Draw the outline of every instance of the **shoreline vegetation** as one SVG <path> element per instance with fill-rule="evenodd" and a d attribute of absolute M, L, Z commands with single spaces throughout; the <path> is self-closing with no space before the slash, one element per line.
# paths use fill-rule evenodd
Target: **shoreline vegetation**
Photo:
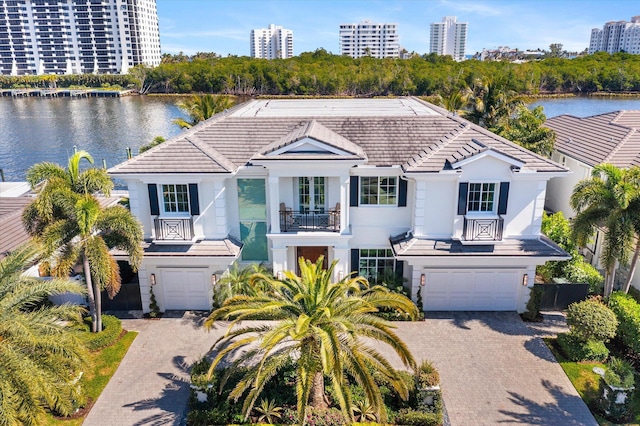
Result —
<path fill-rule="evenodd" d="M 578 96 L 617 97 L 640 97 L 640 55 L 622 53 L 610 54 L 603 52 L 571 59 L 552 57 L 518 64 L 504 61 L 484 62 L 473 60 L 455 62 L 450 57 L 431 54 L 402 59 L 353 58 L 331 54 L 322 48 L 312 52 L 305 52 L 293 58 L 270 60 L 233 56 L 221 57 L 213 53 L 203 56 L 163 55 L 163 62 L 155 68 L 140 65 L 132 68 L 127 75 L 86 74 L 80 75 L 0 76 L 0 89 L 58 89 L 76 87 L 89 89 L 134 90 L 141 94 L 168 95 L 186 95 L 202 93 L 254 97 L 259 96 L 354 97 L 405 96 L 449 96 L 474 86 L 480 81 L 492 80 L 505 89 L 533 99 Z"/>

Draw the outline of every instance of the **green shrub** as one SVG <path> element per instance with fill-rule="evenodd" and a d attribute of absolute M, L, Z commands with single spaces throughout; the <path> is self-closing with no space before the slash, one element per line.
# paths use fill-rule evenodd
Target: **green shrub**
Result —
<path fill-rule="evenodd" d="M 594 266 L 586 262 L 582 256 L 576 256 L 567 262 L 563 269 L 563 274 L 567 280 L 573 283 L 585 283 L 589 285 L 589 294 L 601 294 L 601 289 L 603 286 L 604 277 L 600 273 Z"/>
<path fill-rule="evenodd" d="M 625 388 L 629 388 L 634 385 L 634 370 L 632 365 L 628 362 L 622 359 L 612 357 L 607 364 L 607 370 L 606 368 L 604 379 L 607 384 L 611 386 Z"/>
<path fill-rule="evenodd" d="M 111 345 L 116 342 L 122 332 L 122 325 L 119 319 L 110 315 L 102 315 L 102 319 L 103 331 L 96 333 L 91 333 L 91 317 L 84 317 L 84 326 L 82 330 L 86 332 L 81 334 L 83 340 L 87 348 L 91 351 L 97 351 Z"/>
<path fill-rule="evenodd" d="M 557 342 L 560 348 L 566 357 L 572 361 L 578 362 L 581 361 L 596 361 L 601 362 L 607 359 L 609 352 L 607 348 L 603 342 L 595 341 L 591 340 L 586 342 L 570 333 L 563 333 L 558 335 Z"/>
<path fill-rule="evenodd" d="M 529 300 L 526 307 L 527 308 L 526 312 L 522 314 L 524 319 L 529 321 L 533 321 L 539 316 L 542 299 L 542 288 L 535 286 L 531 290 Z"/>
<path fill-rule="evenodd" d="M 601 302 L 594 299 L 591 299 L 571 304 L 568 308 L 567 313 L 567 323 L 571 331 L 572 335 L 584 341 L 588 341 L 592 340 L 597 341 L 606 342 L 615 336 L 618 324 L 618 321 L 614 312 Z"/>
<path fill-rule="evenodd" d="M 614 292 L 609 298 L 609 306 L 616 315 L 618 320 L 617 336 L 626 346 L 634 352 L 640 354 L 640 305 L 630 296 L 621 292 Z"/>
<path fill-rule="evenodd" d="M 418 388 L 430 387 L 438 385 L 440 382 L 440 378 L 439 373 L 435 367 L 429 361 L 425 360 L 418 366 L 416 373 L 416 384 Z"/>
<path fill-rule="evenodd" d="M 402 410 L 395 419 L 395 423 L 398 425 L 415 426 L 438 426 L 442 424 L 443 420 L 442 413 L 432 413 L 424 412 L 413 410 Z"/>

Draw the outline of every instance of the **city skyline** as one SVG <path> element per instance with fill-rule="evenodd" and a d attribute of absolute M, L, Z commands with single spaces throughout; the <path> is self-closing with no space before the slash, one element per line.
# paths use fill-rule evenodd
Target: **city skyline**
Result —
<path fill-rule="evenodd" d="M 197 52 L 214 52 L 223 55 L 250 56 L 249 40 L 251 29 L 266 27 L 270 24 L 280 25 L 293 31 L 294 41 L 294 55 L 320 48 L 339 55 L 339 25 L 367 20 L 384 23 L 397 23 L 401 46 L 411 52 L 428 53 L 430 23 L 439 21 L 445 16 L 456 16 L 459 22 L 469 22 L 466 53 L 471 55 L 482 50 L 505 46 L 522 50 L 533 49 L 547 49 L 551 43 L 561 43 L 568 51 L 582 51 L 588 47 L 592 28 L 603 27 L 606 21 L 629 20 L 632 16 L 640 15 L 640 9 L 634 1 L 617 1 L 541 0 L 537 1 L 499 0 L 458 1 L 446 0 L 347 0 L 343 1 L 331 0 L 319 1 L 263 0 L 207 1 L 199 0 L 157 0 L 162 52 L 193 54 Z"/>

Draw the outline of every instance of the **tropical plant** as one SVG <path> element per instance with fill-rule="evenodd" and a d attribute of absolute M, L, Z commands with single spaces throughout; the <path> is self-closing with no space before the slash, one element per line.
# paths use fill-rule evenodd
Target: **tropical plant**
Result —
<path fill-rule="evenodd" d="M 365 399 L 357 401 L 353 404 L 354 419 L 360 423 L 369 422 L 376 422 L 377 420 L 375 408 Z"/>
<path fill-rule="evenodd" d="M 282 407 L 276 406 L 275 401 L 271 400 L 262 399 L 260 403 L 254 410 L 258 413 L 257 420 L 261 423 L 265 422 L 269 424 L 273 424 L 277 420 L 281 419 L 282 413 Z"/>
<path fill-rule="evenodd" d="M 304 424 L 307 407 L 328 408 L 324 379 L 329 378 L 335 396 L 345 418 L 353 421 L 352 402 L 348 385 L 348 377 L 352 378 L 364 391 L 379 419 L 386 418 L 380 390 L 373 376 L 373 371 L 385 378 L 403 399 L 408 398 L 408 389 L 399 372 L 395 370 L 379 351 L 362 340 L 362 337 L 390 345 L 405 365 L 415 369 L 415 362 L 406 345 L 392 330 L 392 324 L 374 315 L 380 308 L 389 307 L 407 311 L 414 317 L 419 316 L 416 307 L 408 298 L 379 286 L 370 287 L 363 277 L 346 277 L 336 282 L 332 280 L 337 261 L 324 271 L 322 255 L 315 263 L 299 258 L 300 276 L 286 270 L 282 280 L 267 276 L 259 277 L 269 284 L 270 291 L 253 296 L 237 295 L 228 299 L 205 320 L 205 328 L 212 328 L 216 320 L 232 320 L 226 334 L 215 343 L 217 354 L 210 369 L 210 375 L 219 363 L 240 348 L 247 347 L 246 352 L 234 361 L 234 365 L 244 365 L 250 361 L 258 361 L 247 372 L 228 396 L 236 400 L 243 398 L 243 414 L 248 417 L 255 402 L 266 386 L 282 367 L 293 359 L 296 366 L 296 392 L 299 423 Z M 265 317 L 265 313 L 277 321 L 237 327 L 242 321 Z"/>
<path fill-rule="evenodd" d="M 268 275 L 268 271 L 263 265 L 257 264 L 252 264 L 242 268 L 235 262 L 230 269 L 217 281 L 214 287 L 214 308 L 222 306 L 225 300 L 236 295 L 249 295 L 254 296 L 267 289 L 264 282 L 261 278 Z"/>
<path fill-rule="evenodd" d="M 87 293 L 94 332 L 101 332 L 101 290 L 106 288 L 110 297 L 114 297 L 120 289 L 120 276 L 117 261 L 108 251 L 113 248 L 124 250 L 128 255 L 133 271 L 137 269 L 142 257 L 142 228 L 130 211 L 120 205 L 103 208 L 93 194 L 98 190 L 108 195 L 113 185 L 105 170 L 93 168 L 80 172 L 80 159 L 93 160 L 87 152 L 79 151 L 70 158 L 67 170 L 54 163 L 39 163 L 27 171 L 27 180 L 38 195 L 23 213 L 23 223 L 28 233 L 42 241 L 45 255 L 50 264 L 52 274 L 57 277 L 66 277 L 78 261 L 82 262 L 87 288 Z"/>
<path fill-rule="evenodd" d="M 156 136 L 151 142 L 147 144 L 142 146 L 138 149 L 140 154 L 149 150 L 152 148 L 165 142 L 167 140 L 162 136 Z"/>
<path fill-rule="evenodd" d="M 470 104 L 470 109 L 466 112 L 465 117 L 471 121 L 487 129 L 494 130 L 502 121 L 511 117 L 519 106 L 524 104 L 525 98 L 509 88 L 503 78 L 495 77 L 485 77 L 482 79 L 477 79 L 471 89 Z"/>
<path fill-rule="evenodd" d="M 591 178 L 580 181 L 574 188 L 571 198 L 571 205 L 577 213 L 572 222 L 573 234 L 579 245 L 585 245 L 590 237 L 600 228 L 604 229 L 603 247 L 601 259 L 606 270 L 605 277 L 604 295 L 609 296 L 613 290 L 613 284 L 617 262 L 626 263 L 629 259 L 632 245 L 636 243 L 630 270 L 625 283 L 625 292 L 627 292 L 634 273 L 640 251 L 640 239 L 636 238 L 640 230 L 640 168 L 621 169 L 609 164 L 605 163 L 593 167 Z"/>
<path fill-rule="evenodd" d="M 77 381 L 81 368 L 85 363 L 85 351 L 71 325 L 80 322 L 83 309 L 78 306 L 69 305 L 53 306 L 48 303 L 48 296 L 67 293 L 83 294 L 83 288 L 74 281 L 59 279 L 43 281 L 22 274 L 37 258 L 37 250 L 33 244 L 19 248 L 0 261 L 0 425 L 37 424 L 37 418 L 47 408 L 63 415 L 70 415 L 76 407 L 76 403 L 81 396 Z"/>
<path fill-rule="evenodd" d="M 223 95 L 215 95 L 207 94 L 205 95 L 197 95 L 181 101 L 177 103 L 178 107 L 189 116 L 190 121 L 180 118 L 174 119 L 173 122 L 182 128 L 189 128 L 207 119 L 220 112 L 232 107 L 234 102 L 232 97 Z"/>
<path fill-rule="evenodd" d="M 543 156 L 549 157 L 554 148 L 556 136 L 553 130 L 544 126 L 546 119 L 543 106 L 538 106 L 531 111 L 526 105 L 518 105 L 515 110 L 515 114 L 506 117 L 498 122 L 491 130 L 497 134 L 533 152 Z"/>

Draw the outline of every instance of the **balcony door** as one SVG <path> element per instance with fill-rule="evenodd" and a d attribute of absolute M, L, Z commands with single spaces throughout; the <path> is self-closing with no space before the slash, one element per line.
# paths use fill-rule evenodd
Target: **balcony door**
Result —
<path fill-rule="evenodd" d="M 323 213 L 326 211 L 326 198 L 325 177 L 298 177 L 298 206 L 300 213 L 306 213 L 310 212 Z"/>

